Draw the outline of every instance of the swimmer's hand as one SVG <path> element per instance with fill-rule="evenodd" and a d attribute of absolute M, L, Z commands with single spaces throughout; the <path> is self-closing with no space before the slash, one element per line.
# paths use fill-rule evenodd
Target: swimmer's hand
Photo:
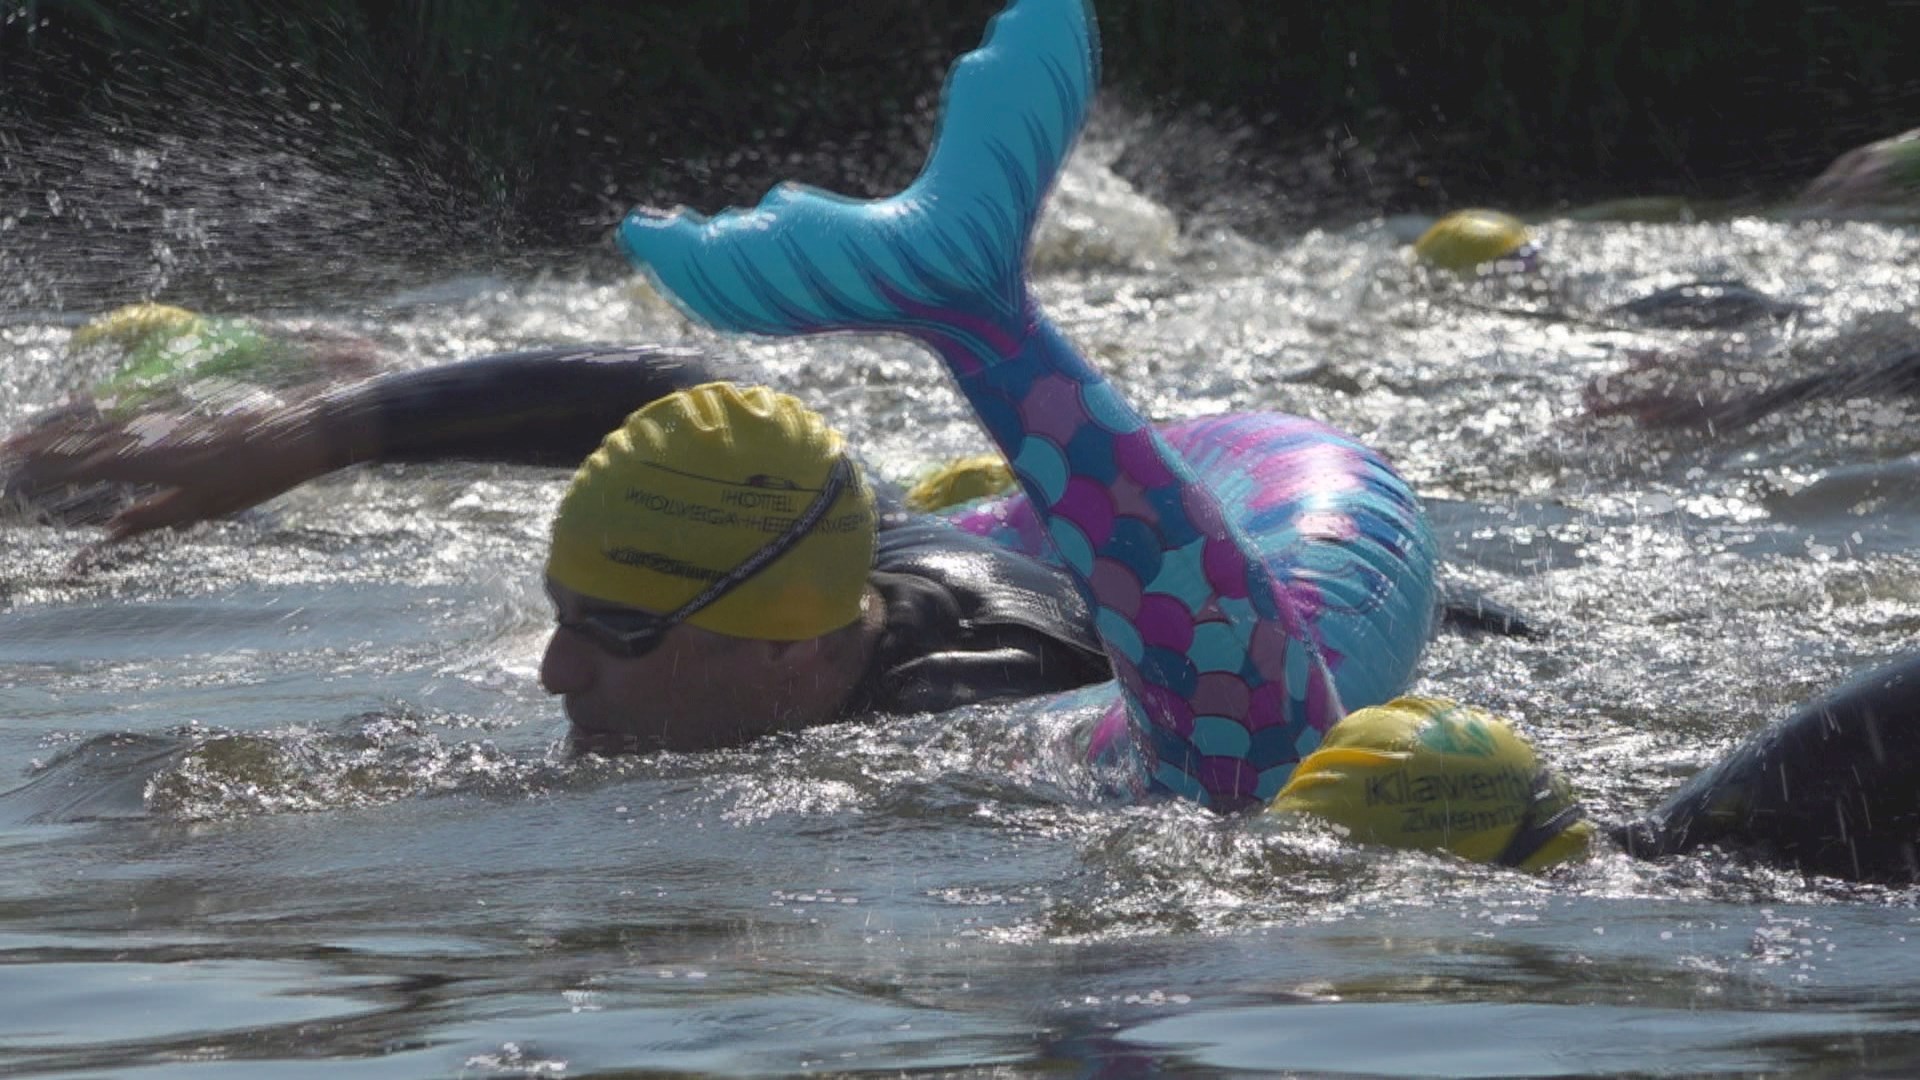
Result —
<path fill-rule="evenodd" d="M 42 494 L 102 484 L 132 485 L 135 500 L 105 520 L 108 544 L 158 529 L 182 527 L 252 507 L 338 466 L 319 407 L 295 407 L 233 412 L 211 417 L 151 414 L 115 421 L 84 409 L 72 409 L 0 444 L 0 475 L 5 476 L 8 496 L 27 504 Z"/>

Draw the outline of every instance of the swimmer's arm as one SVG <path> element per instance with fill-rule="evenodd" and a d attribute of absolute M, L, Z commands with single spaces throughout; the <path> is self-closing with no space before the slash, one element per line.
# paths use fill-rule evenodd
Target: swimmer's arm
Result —
<path fill-rule="evenodd" d="M 1684 385 L 1673 389 L 1636 390 L 1630 382 L 1650 371 L 1660 371 L 1643 355 L 1625 377 L 1627 384 L 1616 390 L 1604 378 L 1590 385 L 1586 394 L 1588 407 L 1598 416 L 1628 414 L 1644 426 L 1658 428 L 1705 428 L 1724 433 L 1745 429 L 1772 415 L 1819 400 L 1866 398 L 1920 392 L 1920 346 L 1903 343 L 1870 359 L 1799 377 L 1760 391 L 1729 398 L 1716 398 L 1699 388 Z"/>
<path fill-rule="evenodd" d="M 630 413 L 653 399 L 712 377 L 697 354 L 680 350 L 641 348 L 578 348 L 503 355 L 370 379 L 288 408 L 201 419 L 148 416 L 120 425 L 80 419 L 11 439 L 0 456 L 17 462 L 15 482 L 40 486 L 121 481 L 160 488 L 107 523 L 109 541 L 163 528 L 179 527 L 246 509 L 329 472 L 360 463 L 462 460 L 541 465 L 575 465 Z"/>
<path fill-rule="evenodd" d="M 1812 401 L 1823 399 L 1871 398 L 1897 393 L 1913 393 L 1920 385 L 1920 346 L 1908 345 L 1861 364 L 1853 364 L 1838 370 L 1806 376 L 1765 391 L 1710 407 L 1707 421 L 1724 430 L 1745 428 L 1774 413 Z"/>
<path fill-rule="evenodd" d="M 562 467 L 576 466 L 635 410 L 670 393 L 711 380 L 715 376 L 701 355 L 691 350 L 645 347 L 554 349 L 494 356 L 372 380 L 348 391 L 326 406 L 323 423 L 333 435 L 335 466 L 365 462 L 476 461 Z"/>

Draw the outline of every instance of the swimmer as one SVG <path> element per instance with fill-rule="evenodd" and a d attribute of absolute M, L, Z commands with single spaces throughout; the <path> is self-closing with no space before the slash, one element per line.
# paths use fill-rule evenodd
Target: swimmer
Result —
<path fill-rule="evenodd" d="M 1738 280 L 1700 280 L 1664 287 L 1647 295 L 1609 306 L 1592 315 L 1575 312 L 1575 298 L 1565 293 L 1564 284 L 1533 276 L 1541 267 L 1541 249 L 1522 222 L 1509 214 L 1484 208 L 1451 212 L 1423 230 L 1405 256 L 1413 264 L 1450 273 L 1460 279 L 1491 278 L 1524 282 L 1528 294 L 1536 300 L 1552 299 L 1547 306 L 1504 307 L 1456 294 L 1453 301 L 1476 310 L 1536 320 L 1588 325 L 1598 329 L 1633 327 L 1684 330 L 1735 329 L 1766 320 L 1783 321 L 1802 313 L 1803 307 L 1767 295 Z"/>
<path fill-rule="evenodd" d="M 1705 430 L 1723 434 L 1741 431 L 1780 413 L 1821 400 L 1876 399 L 1889 395 L 1920 396 L 1920 324 L 1898 313 L 1882 313 L 1867 317 L 1833 337 L 1793 344 L 1780 354 L 1787 365 L 1798 369 L 1826 363 L 1823 368 L 1754 389 L 1743 388 L 1759 381 L 1743 344 L 1715 343 L 1676 356 L 1648 350 L 1631 352 L 1626 370 L 1592 380 L 1584 392 L 1584 404 L 1595 417 L 1625 415 L 1646 428 Z"/>
<path fill-rule="evenodd" d="M 344 382 L 372 375 L 381 366 L 377 348 L 363 338 L 312 329 L 288 331 L 247 320 L 204 316 L 174 306 L 145 302 L 125 306 L 95 318 L 74 332 L 68 344 L 69 363 L 77 370 L 97 370 L 104 364 L 109 373 L 57 409 L 29 419 L 25 427 L 45 442 L 83 435 L 159 414 L 217 416 L 242 408 L 259 409 L 275 403 L 303 398 Z M 143 492 L 137 485 L 37 483 L 29 472 L 6 472 L 4 505 L 15 512 L 50 524 L 101 524 L 136 501 Z"/>
<path fill-rule="evenodd" d="M 160 407 L 179 409 L 219 404 L 219 392 L 276 392 L 296 397 L 325 385 L 372 374 L 379 368 L 379 355 L 372 343 L 359 337 L 314 329 L 286 330 L 246 319 L 205 316 L 174 306 L 145 302 L 118 308 L 75 330 L 68 346 L 76 361 L 102 351 L 115 362 L 113 373 L 96 383 L 86 396 L 106 414 L 121 417 Z"/>
<path fill-rule="evenodd" d="M 1865 673 L 1754 734 L 1719 761 L 1691 777 L 1644 817 L 1602 825 L 1587 815 L 1570 789 L 1510 726 L 1484 712 L 1444 700 L 1412 697 L 1347 715 L 1303 762 L 1270 808 L 1275 812 L 1307 814 L 1332 822 L 1356 841 L 1414 850 L 1443 851 L 1474 861 L 1539 871 L 1582 856 L 1604 836 L 1633 857 L 1653 859 L 1715 846 L 1808 873 L 1850 880 L 1908 884 L 1920 878 L 1920 687 L 1920 653 Z"/>
<path fill-rule="evenodd" d="M 1425 229 L 1412 245 L 1411 256 L 1417 263 L 1443 270 L 1472 275 L 1525 272 L 1537 266 L 1539 252 L 1523 223 L 1509 214 L 1489 209 L 1470 209 L 1449 213 Z"/>
<path fill-rule="evenodd" d="M 12 441 L 13 452 L 38 483 L 133 481 L 158 489 L 106 523 L 109 542 L 233 513 L 341 468 L 360 464 L 462 461 L 573 468 L 600 447 L 603 432 L 629 427 L 643 415 L 710 409 L 714 422 L 757 421 L 761 391 L 711 391 L 697 407 L 685 394 L 722 377 L 699 352 L 687 349 L 633 346 L 554 348 L 483 358 L 367 379 L 294 406 L 182 424 L 164 436 L 145 440 L 111 425 L 49 443 L 33 432 Z M 941 704 L 1055 692 L 1111 678 L 1085 606 L 1066 574 L 999 542 L 956 528 L 949 519 L 980 508 L 976 502 L 934 518 L 911 510 L 893 486 L 867 478 L 877 514 L 869 600 L 890 630 L 901 693 L 845 705 L 842 714 L 930 709 Z M 1437 616 L 1455 627 L 1529 636 L 1541 632 L 1505 608 L 1462 591 L 1450 593 Z M 665 513 L 629 522 L 634 544 L 677 559 L 718 542 L 711 536 L 671 537 L 666 527 L 678 519 Z M 744 468 L 764 486 L 786 481 L 798 491 L 814 479 L 785 472 L 785 446 Z M 564 694 L 574 683 L 566 660 L 580 641 L 556 632 L 551 687 Z M 625 450 L 607 455 L 592 483 L 652 468 Z M 714 449 L 690 428 L 657 451 L 704 461 Z M 687 683 L 727 667 L 696 658 L 678 660 Z M 683 744 L 666 732 L 628 741 L 630 750 Z M 697 631 L 722 622 L 695 612 L 687 620 L 690 639 L 713 643 Z M 716 555 L 707 573 L 718 577 L 735 564 Z M 994 472 L 997 459 L 969 464 L 968 472 Z M 741 605 L 766 596 L 742 583 Z M 805 410 L 783 395 L 779 408 L 799 417 Z M 570 534 L 565 514 L 555 527 L 556 541 Z M 646 607 L 682 602 L 674 592 Z M 780 511 L 791 517 L 793 499 L 783 497 Z"/>

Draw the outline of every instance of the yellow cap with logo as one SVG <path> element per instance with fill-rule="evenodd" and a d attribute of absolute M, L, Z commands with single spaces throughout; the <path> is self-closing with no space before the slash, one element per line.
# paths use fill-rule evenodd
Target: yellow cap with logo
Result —
<path fill-rule="evenodd" d="M 1409 696 L 1349 714 L 1328 731 L 1320 746 L 1299 764 L 1289 782 L 1269 805 L 1271 810 L 1312 814 L 1345 827 L 1356 840 L 1409 849 L 1450 852 L 1470 860 L 1538 870 L 1585 854 L 1595 833 L 1565 781 L 1540 763 L 1532 747 L 1506 723 L 1478 709 L 1442 699 Z"/>
<path fill-rule="evenodd" d="M 565 588 L 598 600 L 663 612 L 675 610 L 795 526 L 845 455 L 844 438 L 795 398 L 769 389 L 716 382 L 678 391 L 635 411 L 580 467 L 562 499 L 554 524 L 547 574 Z M 793 641 L 817 637 L 856 620 L 875 553 L 876 519 L 872 490 L 856 468 L 852 480 L 815 523 L 792 547 L 686 620 L 714 632 L 761 640 Z"/>
<path fill-rule="evenodd" d="M 1447 270 L 1470 271 L 1485 263 L 1506 259 L 1524 259 L 1532 253 L 1530 238 L 1525 226 L 1516 218 L 1498 211 L 1483 209 L 1469 209 L 1447 215 L 1431 226 L 1414 244 L 1414 252 L 1421 261 Z"/>

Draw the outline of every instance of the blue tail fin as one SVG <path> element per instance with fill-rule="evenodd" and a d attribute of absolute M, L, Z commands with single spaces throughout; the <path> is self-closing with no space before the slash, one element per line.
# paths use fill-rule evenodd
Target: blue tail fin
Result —
<path fill-rule="evenodd" d="M 909 188 L 890 198 L 863 202 L 795 184 L 776 186 L 754 210 L 729 210 L 709 219 L 690 211 L 634 211 L 618 228 L 621 245 L 691 315 L 719 329 L 779 336 L 839 330 L 891 330 L 962 348 L 984 362 L 1006 355 L 1024 329 L 1027 312 L 1025 255 L 1043 201 L 1085 119 L 1097 81 L 1098 58 L 1094 24 L 1086 0 L 1014 0 L 992 23 L 981 47 L 961 58 L 949 76 L 938 133 L 927 165 Z"/>

